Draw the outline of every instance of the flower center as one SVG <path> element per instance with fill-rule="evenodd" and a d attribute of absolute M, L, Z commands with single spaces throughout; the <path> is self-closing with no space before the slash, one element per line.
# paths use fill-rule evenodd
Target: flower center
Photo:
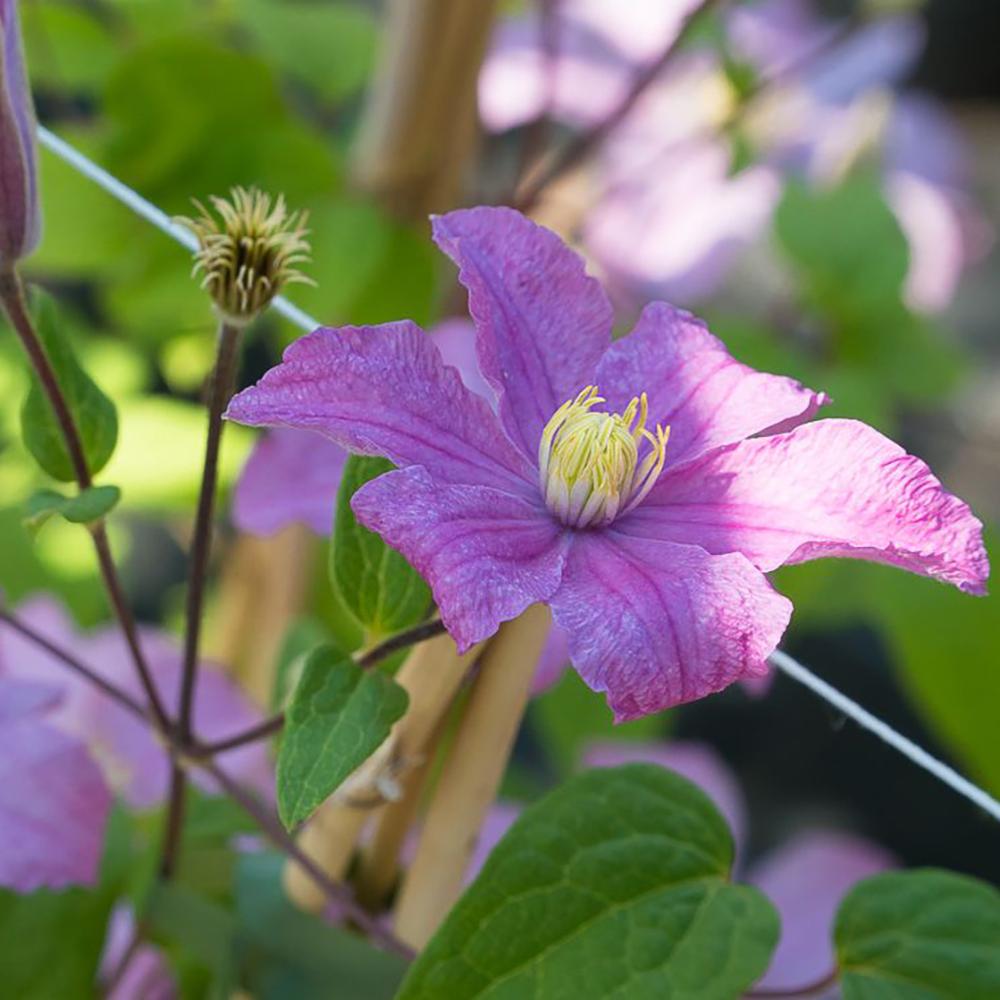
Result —
<path fill-rule="evenodd" d="M 540 486 L 547 506 L 563 522 L 576 528 L 606 524 L 635 507 L 649 492 L 663 467 L 669 428 L 656 427 L 655 434 L 645 428 L 649 404 L 645 393 L 633 398 L 623 413 L 593 412 L 593 407 L 605 401 L 595 386 L 589 386 L 559 407 L 544 429 L 539 447 Z"/>

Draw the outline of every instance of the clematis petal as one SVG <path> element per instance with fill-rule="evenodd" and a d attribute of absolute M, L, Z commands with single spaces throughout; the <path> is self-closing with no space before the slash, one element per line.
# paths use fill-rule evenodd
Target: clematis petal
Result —
<path fill-rule="evenodd" d="M 647 540 L 638 541 L 611 531 L 577 536 L 567 559 L 562 584 L 550 601 L 556 623 L 567 631 L 573 664 L 590 688 L 605 692 L 618 722 L 648 714 L 719 691 L 735 681 L 765 673 L 767 656 L 774 650 L 789 621 L 792 607 L 740 553 L 713 556 L 698 547 Z"/>
<path fill-rule="evenodd" d="M 763 859 L 749 872 L 747 880 L 761 889 L 778 908 L 781 919 L 781 936 L 770 967 L 758 986 L 774 990 L 796 990 L 816 982 L 835 969 L 832 935 L 835 914 L 844 896 L 856 882 L 894 866 L 894 859 L 882 848 L 857 836 L 829 831 L 803 833 Z"/>
<path fill-rule="evenodd" d="M 459 279 L 469 291 L 470 313 L 477 326 L 477 350 L 483 375 L 498 393 L 500 417 L 506 430 L 530 460 L 535 462 L 542 429 L 558 407 L 592 381 L 597 363 L 609 344 L 613 317 L 611 307 L 599 282 L 587 275 L 582 261 L 557 235 L 510 209 L 495 206 L 456 211 L 433 219 L 433 239 L 459 266 Z"/>
<path fill-rule="evenodd" d="M 443 482 L 483 485 L 528 495 L 537 493 L 536 474 L 505 436 L 487 402 L 467 389 L 456 370 L 445 365 L 434 343 L 413 323 L 406 321 L 370 327 L 321 328 L 293 343 L 285 352 L 282 363 L 269 371 L 257 384 L 233 397 L 226 417 L 247 424 L 316 430 L 350 451 L 384 455 L 399 466 L 422 465 Z"/>
<path fill-rule="evenodd" d="M 23 893 L 43 887 L 56 889 L 75 884 L 91 884 L 96 881 L 103 847 L 104 829 L 112 798 L 98 768 L 83 743 L 38 718 L 39 702 L 34 702 L 36 711 L 25 714 L 24 687 L 18 682 L 4 680 L 0 682 L 0 740 L 4 749 L 0 757 L 0 885 Z"/>
<path fill-rule="evenodd" d="M 501 622 L 512 619 L 530 605 L 548 599 L 559 584 L 568 543 L 567 532 L 543 510 L 512 495 L 481 486 L 460 486 L 435 482 L 424 468 L 415 467 L 386 474 L 364 485 L 353 497 L 352 506 L 359 520 L 404 555 L 429 583 L 448 631 L 462 651 L 493 634 Z"/>
<path fill-rule="evenodd" d="M 671 426 L 667 455 L 668 469 L 714 448 L 755 434 L 789 427 L 810 418 L 827 399 L 789 378 L 757 372 L 735 360 L 704 323 L 687 312 L 658 301 L 645 307 L 633 332 L 613 344 L 599 364 L 596 381 L 610 411 L 622 411 L 630 399 L 644 391 L 649 395 L 649 423 Z"/>
<path fill-rule="evenodd" d="M 303 523 L 320 535 L 330 534 L 335 502 L 347 453 L 338 445 L 314 431 L 278 427 L 260 437 L 242 470 L 234 491 L 232 515 L 236 528 L 248 534 L 267 536 L 292 523 Z M 495 405 L 495 396 L 479 371 L 475 353 L 475 328 L 466 318 L 452 318 L 439 323 L 429 334 L 438 348 L 445 363 L 456 368 L 469 389 Z"/>
<path fill-rule="evenodd" d="M 335 500 L 347 454 L 340 446 L 314 432 L 287 428 L 278 428 L 261 437 L 247 461 L 234 490 L 232 515 L 236 528 L 249 534 L 265 536 L 273 534 L 289 523 L 303 523 L 321 536 L 330 533 Z"/>
<path fill-rule="evenodd" d="M 654 538 L 699 545 L 713 553 L 742 552 L 762 571 L 825 556 L 851 557 L 886 563 L 944 581 L 970 593 L 983 594 L 990 566 L 982 541 L 982 526 L 965 503 L 945 491 L 925 463 L 867 425 L 856 421 L 835 419 L 815 422 L 786 433 L 747 441 L 721 449 L 664 476 L 640 507 L 615 527 L 636 538 Z"/>
<path fill-rule="evenodd" d="M 642 743 L 622 740 L 592 743 L 585 750 L 582 762 L 586 767 L 615 767 L 630 763 L 651 763 L 676 772 L 698 786 L 713 802 L 728 822 L 733 835 L 737 856 L 741 853 L 746 838 L 747 820 L 746 801 L 736 776 L 715 749 L 707 744 L 679 741 L 667 743 Z"/>

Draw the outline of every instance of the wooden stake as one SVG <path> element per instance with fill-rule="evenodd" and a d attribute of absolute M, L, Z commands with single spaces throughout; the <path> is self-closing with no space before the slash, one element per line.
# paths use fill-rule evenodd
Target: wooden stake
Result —
<path fill-rule="evenodd" d="M 502 626 L 483 655 L 480 669 L 429 809 L 415 860 L 404 877 L 396 908 L 395 934 L 417 950 L 425 945 L 461 892 L 463 877 L 483 821 L 499 787 L 528 698 L 532 679 L 551 624 L 549 611 L 538 604 Z"/>
<path fill-rule="evenodd" d="M 354 161 L 354 174 L 357 185 L 379 197 L 385 206 L 400 217 L 423 220 L 429 212 L 448 210 L 460 203 L 464 173 L 475 147 L 477 131 L 476 93 L 478 74 L 495 15 L 496 0 L 388 0 L 379 63 L 369 94 Z"/>
<path fill-rule="evenodd" d="M 396 724 L 386 742 L 319 809 L 300 836 L 300 846 L 331 878 L 339 880 L 346 875 L 359 838 L 372 814 L 386 802 L 386 789 L 405 781 L 406 775 L 424 761 L 429 751 L 429 744 L 468 670 L 480 652 L 479 646 L 460 657 L 450 636 L 444 634 L 416 646 L 396 675 L 396 680 L 408 693 L 410 700 L 408 711 Z M 324 904 L 312 880 L 295 862 L 287 862 L 284 883 L 290 899 L 303 909 L 314 912 Z"/>

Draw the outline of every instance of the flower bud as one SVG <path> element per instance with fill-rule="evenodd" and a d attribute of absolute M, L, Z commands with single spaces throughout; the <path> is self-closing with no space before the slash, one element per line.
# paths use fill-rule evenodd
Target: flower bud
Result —
<path fill-rule="evenodd" d="M 196 219 L 182 218 L 177 219 L 196 235 L 199 247 L 195 254 L 194 274 L 203 274 L 202 286 L 212 297 L 217 312 L 224 321 L 243 327 L 270 304 L 271 300 L 290 282 L 313 283 L 295 267 L 309 259 L 309 245 L 306 240 L 305 213 L 288 213 L 282 195 L 272 203 L 271 197 L 255 188 L 232 188 L 230 200 L 211 197 L 217 217 L 196 201 L 200 214 Z"/>
<path fill-rule="evenodd" d="M 0 0 L 0 268 L 7 268 L 36 248 L 40 235 L 40 214 L 38 202 L 36 128 L 34 110 L 26 75 L 16 0 Z"/>

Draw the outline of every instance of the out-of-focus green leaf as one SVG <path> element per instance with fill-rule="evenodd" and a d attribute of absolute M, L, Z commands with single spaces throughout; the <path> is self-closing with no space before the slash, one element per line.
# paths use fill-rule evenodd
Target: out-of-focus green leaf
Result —
<path fill-rule="evenodd" d="M 299 680 L 309 653 L 319 645 L 329 642 L 330 637 L 327 631 L 320 622 L 313 618 L 301 618 L 292 622 L 284 635 L 277 659 L 270 705 L 273 711 L 281 711 L 285 706 Z"/>
<path fill-rule="evenodd" d="M 61 92 L 73 91 L 91 94 L 99 90 L 117 58 L 118 46 L 110 26 L 98 16 L 94 10 L 81 5 L 47 2 L 20 5 L 28 67 L 33 84 Z"/>
<path fill-rule="evenodd" d="M 124 401 L 122 408 L 122 434 L 116 454 L 106 470 L 106 475 L 121 486 L 127 507 L 158 511 L 174 509 L 192 504 L 196 500 L 201 469 L 199 460 L 193 460 L 191 456 L 200 456 L 204 447 L 205 417 L 203 408 L 195 404 L 161 397 L 146 397 Z M 224 489 L 232 482 L 244 463 L 252 443 L 253 434 L 238 425 L 227 423 L 223 437 L 220 465 L 220 483 Z"/>
<path fill-rule="evenodd" d="M 357 490 L 368 481 L 391 470 L 394 466 L 386 460 L 376 457 L 350 456 L 345 464 L 338 496 L 330 554 L 331 580 L 343 601 L 372 637 L 385 636 L 414 625 L 426 616 L 431 604 L 430 588 L 400 554 L 385 544 L 380 537 L 358 523 L 350 506 L 351 499 Z"/>
<path fill-rule="evenodd" d="M 860 567 L 855 583 L 864 587 L 863 598 L 886 632 L 900 676 L 928 722 L 978 778 L 1000 794 L 1000 743 L 997 738 L 997 707 L 1000 703 L 1000 674 L 996 669 L 996 652 L 1000 647 L 1000 594 L 975 598 L 942 584 L 884 567 Z M 987 534 L 987 545 L 995 565 L 1000 556 L 1000 547 L 995 532 Z"/>
<path fill-rule="evenodd" d="M 99 472 L 107 463 L 115 448 L 118 434 L 117 413 L 113 404 L 79 364 L 62 329 L 54 302 L 46 295 L 39 293 L 33 296 L 33 309 L 37 333 L 46 351 L 79 432 L 87 464 L 92 474 Z M 25 445 L 42 468 L 57 480 L 72 481 L 75 475 L 57 420 L 37 378 L 32 375 L 32 384 L 22 408 L 22 434 Z"/>
<path fill-rule="evenodd" d="M 89 488 L 77 495 L 69 497 L 52 490 L 39 490 L 27 501 L 25 513 L 27 522 L 31 528 L 41 527 L 51 516 L 60 515 L 72 523 L 87 524 L 94 522 L 105 516 L 120 500 L 121 492 L 118 487 L 111 485 L 104 485 Z"/>
<path fill-rule="evenodd" d="M 500 996 L 571 1000 L 680 997 L 727 1000 L 741 995 L 765 970 L 779 933 L 776 911 L 757 890 L 728 882 L 733 859 L 733 839 L 722 817 L 700 789 L 667 770 L 643 764 L 590 771 L 575 778 L 524 812 L 491 854 L 482 871 L 409 970 L 398 1000 Z"/>
<path fill-rule="evenodd" d="M 286 721 L 277 764 L 277 795 L 280 818 L 288 828 L 302 821 L 378 748 L 388 735 L 393 724 L 405 711 L 408 701 L 406 692 L 381 670 L 360 668 L 350 657 L 329 645 L 314 650 L 307 661 L 286 713 Z"/>
<path fill-rule="evenodd" d="M 310 3 L 299 0 L 246 0 L 242 14 L 242 26 L 251 35 L 257 48 L 285 73 L 307 85 L 323 98 L 333 102 L 348 97 L 361 89 L 371 69 L 376 45 L 376 25 L 370 10 L 357 3 L 347 2 Z"/>
<path fill-rule="evenodd" d="M 401 960 L 383 951 L 377 950 L 361 938 L 329 924 L 294 907 L 288 900 L 282 885 L 283 858 L 274 854 L 245 855 L 240 861 L 237 883 L 238 954 L 243 985 L 259 1000 L 327 1000 L 331 997 L 360 998 L 367 1000 L 386 1000 L 393 996 L 405 970 Z"/>
<path fill-rule="evenodd" d="M 1000 892 L 985 883 L 949 872 L 930 869 L 882 874 L 861 882 L 845 899 L 838 913 L 834 931 L 844 1000 L 993 1000 L 1000 995 Z"/>
<path fill-rule="evenodd" d="M 154 886 L 147 903 L 145 915 L 155 936 L 177 945 L 211 970 L 217 980 L 232 981 L 235 972 L 233 949 L 236 923 L 232 913 L 221 905 L 208 899 L 188 886 L 160 881 Z"/>

